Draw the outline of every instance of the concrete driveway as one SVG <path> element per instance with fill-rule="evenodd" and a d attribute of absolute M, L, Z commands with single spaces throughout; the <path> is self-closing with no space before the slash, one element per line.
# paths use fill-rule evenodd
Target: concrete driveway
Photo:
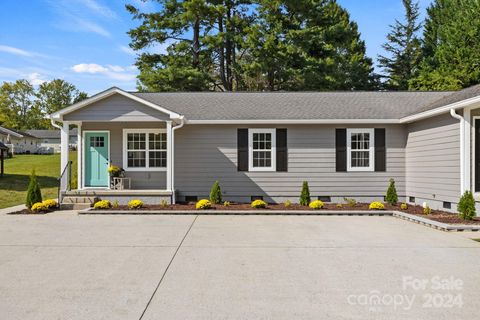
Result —
<path fill-rule="evenodd" d="M 80 216 L 72 214 L 51 214 L 44 216 L 14 216 L 0 215 L 0 311 L 2 319 L 146 319 L 436 319 L 472 319 L 478 317 L 480 290 L 480 244 L 457 234 L 438 231 L 390 217 L 252 216 Z"/>

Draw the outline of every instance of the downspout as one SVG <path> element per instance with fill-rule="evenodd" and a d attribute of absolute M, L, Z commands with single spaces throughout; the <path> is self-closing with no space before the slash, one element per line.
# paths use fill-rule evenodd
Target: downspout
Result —
<path fill-rule="evenodd" d="M 175 188 L 174 179 L 174 163 L 175 145 L 174 143 L 175 131 L 183 127 L 185 122 L 184 120 L 184 116 L 182 114 L 179 118 L 180 120 L 180 124 L 176 126 L 172 127 L 172 133 L 171 140 L 172 145 L 171 150 L 171 178 L 170 176 L 171 181 L 172 197 L 172 201 L 171 201 L 174 205 L 176 202 Z"/>
<path fill-rule="evenodd" d="M 459 120 L 460 122 L 460 176 L 461 174 L 460 181 L 461 185 L 460 192 L 462 196 L 465 191 L 464 183 L 465 179 L 465 155 L 464 151 L 465 135 L 465 119 L 460 115 L 456 113 L 455 109 L 451 108 L 453 109 L 450 109 L 450 115 L 454 118 Z"/>
<path fill-rule="evenodd" d="M 50 117 L 50 119 L 52 126 L 58 129 L 62 130 L 62 127 L 55 123 L 54 119 Z"/>

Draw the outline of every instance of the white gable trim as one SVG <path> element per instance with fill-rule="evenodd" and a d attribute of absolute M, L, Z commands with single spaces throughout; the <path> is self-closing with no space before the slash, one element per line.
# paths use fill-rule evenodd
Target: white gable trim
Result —
<path fill-rule="evenodd" d="M 422 112 L 402 118 L 400 119 L 400 123 L 407 123 L 427 118 L 431 117 L 445 113 L 450 112 L 451 109 L 457 109 L 464 108 L 476 103 L 480 103 L 480 95 L 472 98 L 466 99 L 450 104 L 440 107 Z"/>
<path fill-rule="evenodd" d="M 120 89 L 116 87 L 111 88 L 93 96 L 87 99 L 56 112 L 50 115 L 50 119 L 62 121 L 63 120 L 63 116 L 70 113 L 90 105 L 96 102 L 111 96 L 115 94 L 119 94 L 133 100 L 157 110 L 164 113 L 169 115 L 171 119 L 176 119 L 180 118 L 180 115 L 174 112 L 136 96 Z"/>

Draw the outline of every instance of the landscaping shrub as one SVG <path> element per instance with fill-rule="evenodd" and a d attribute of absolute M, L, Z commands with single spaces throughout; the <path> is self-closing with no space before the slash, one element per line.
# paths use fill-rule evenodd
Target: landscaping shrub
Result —
<path fill-rule="evenodd" d="M 310 195 L 308 183 L 309 182 L 305 181 L 304 180 L 300 197 L 300 201 L 299 203 L 304 206 L 308 206 L 310 202 Z"/>
<path fill-rule="evenodd" d="M 212 205 L 212 203 L 207 199 L 204 199 L 200 200 L 196 203 L 195 208 L 198 210 L 202 210 L 211 209 Z"/>
<path fill-rule="evenodd" d="M 222 194 L 220 186 L 218 181 L 215 181 L 211 189 L 210 194 L 210 202 L 214 204 L 220 204 L 222 201 Z"/>
<path fill-rule="evenodd" d="M 369 208 L 371 210 L 384 210 L 385 208 L 383 203 L 377 201 L 375 202 L 370 203 Z"/>
<path fill-rule="evenodd" d="M 258 209 L 261 208 L 265 208 L 267 207 L 267 203 L 262 200 L 255 200 L 251 203 L 251 207 L 254 208 Z"/>
<path fill-rule="evenodd" d="M 344 200 L 350 208 L 351 207 L 355 207 L 357 205 L 357 201 L 353 198 L 346 198 L 345 196 Z"/>
<path fill-rule="evenodd" d="M 112 207 L 110 201 L 106 200 L 100 200 L 95 203 L 93 207 L 95 209 L 108 209 Z"/>
<path fill-rule="evenodd" d="M 108 168 L 108 173 L 113 177 L 118 177 L 123 170 L 123 169 L 119 167 L 114 165 L 110 165 Z"/>
<path fill-rule="evenodd" d="M 388 187 L 385 200 L 386 200 L 386 202 L 393 206 L 394 205 L 396 205 L 398 201 L 398 197 L 397 192 L 395 185 L 395 182 L 393 178 L 392 177 L 389 181 L 389 187 Z"/>
<path fill-rule="evenodd" d="M 46 204 L 42 202 L 38 202 L 34 204 L 33 204 L 31 208 L 32 211 L 37 212 L 45 212 L 49 209 Z"/>
<path fill-rule="evenodd" d="M 468 220 L 472 220 L 476 215 L 475 201 L 473 195 L 470 191 L 466 191 L 461 197 L 457 206 L 457 211 L 459 212 L 459 216 L 461 219 Z"/>
<path fill-rule="evenodd" d="M 225 201 L 223 205 L 226 207 L 228 207 L 232 204 L 228 201 Z"/>
<path fill-rule="evenodd" d="M 56 200 L 52 199 L 48 199 L 41 202 L 48 208 L 46 209 L 50 209 L 57 208 L 58 206 L 58 202 Z"/>
<path fill-rule="evenodd" d="M 292 204 L 291 201 L 287 200 L 284 202 L 284 207 L 287 208 L 291 207 Z"/>
<path fill-rule="evenodd" d="M 402 211 L 403 210 L 407 210 L 408 209 L 408 205 L 406 203 L 402 203 L 400 207 Z"/>
<path fill-rule="evenodd" d="M 324 207 L 324 203 L 320 200 L 314 200 L 316 201 L 312 201 L 309 205 L 310 208 L 315 210 L 322 209 Z"/>
<path fill-rule="evenodd" d="M 165 208 L 166 206 L 167 208 L 168 204 L 167 200 L 164 199 L 160 201 L 160 206 Z"/>
<path fill-rule="evenodd" d="M 428 215 L 430 215 L 432 210 L 427 204 L 426 206 L 424 206 L 423 210 L 423 214 Z"/>
<path fill-rule="evenodd" d="M 343 208 L 343 205 L 341 203 L 337 203 L 336 206 L 336 208 Z"/>
<path fill-rule="evenodd" d="M 119 204 L 117 200 L 115 200 L 112 205 L 113 208 L 118 208 L 119 206 Z"/>
<path fill-rule="evenodd" d="M 144 203 L 140 200 L 134 199 L 136 200 L 132 200 L 128 202 L 128 208 L 131 209 L 139 209 L 143 207 L 144 205 Z"/>
<path fill-rule="evenodd" d="M 26 200 L 25 204 L 28 208 L 32 208 L 33 205 L 37 203 L 42 202 L 42 197 L 40 188 L 37 179 L 35 172 L 35 170 L 33 170 L 30 177 L 30 181 L 28 186 Z"/>

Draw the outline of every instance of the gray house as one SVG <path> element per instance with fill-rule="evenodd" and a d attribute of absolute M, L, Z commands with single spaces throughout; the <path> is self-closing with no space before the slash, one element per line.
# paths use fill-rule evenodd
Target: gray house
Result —
<path fill-rule="evenodd" d="M 390 178 L 394 178 L 400 198 L 410 203 L 427 203 L 433 208 L 454 209 L 460 196 L 465 190 L 480 191 L 480 85 L 456 92 L 287 92 L 259 93 L 138 93 L 112 88 L 51 115 L 52 122 L 62 129 L 62 145 L 68 145 L 68 126 L 78 125 L 78 155 L 79 189 L 64 194 L 80 196 L 95 195 L 124 202 L 133 198 L 155 203 L 165 198 L 174 202 L 207 197 L 213 182 L 219 180 L 226 200 L 245 202 L 259 196 L 268 202 L 297 201 L 303 180 L 309 182 L 312 197 L 334 202 L 342 202 L 345 196 L 361 201 L 382 200 Z M 109 163 L 122 167 L 131 183 L 130 189 L 115 190 L 107 173 Z M 62 173 L 67 165 L 69 155 L 62 151 Z"/>

